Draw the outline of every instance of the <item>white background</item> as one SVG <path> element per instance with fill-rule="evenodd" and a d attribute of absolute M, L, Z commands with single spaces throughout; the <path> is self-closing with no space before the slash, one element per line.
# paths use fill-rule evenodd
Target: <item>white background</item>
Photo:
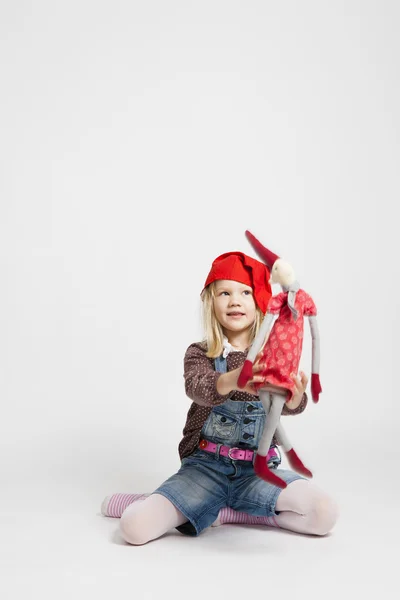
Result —
<path fill-rule="evenodd" d="M 397 532 L 399 410 L 398 406 L 399 324 L 398 235 L 400 89 L 399 84 L 399 6 L 395 1 L 287 2 L 253 1 L 128 1 L 4 2 L 0 10 L 0 158 L 0 266 L 1 538 L 2 598 L 104 598 L 123 593 L 153 599 L 166 592 L 180 598 L 250 592 L 313 597 L 380 589 L 383 577 L 389 584 Z M 183 357 L 188 344 L 201 338 L 199 295 L 213 258 L 234 249 L 255 256 L 243 233 L 249 228 L 266 246 L 292 263 L 303 288 L 312 295 L 319 309 L 322 398 L 299 417 L 284 420 L 288 431 L 315 474 L 315 480 L 338 500 L 342 515 L 333 534 L 321 540 L 261 528 L 225 527 L 209 530 L 194 540 L 175 533 L 140 549 L 121 544 L 117 521 L 99 517 L 100 502 L 110 492 L 150 492 L 179 467 L 177 449 L 189 404 L 183 385 Z M 310 374 L 310 339 L 307 322 L 302 367 Z"/>

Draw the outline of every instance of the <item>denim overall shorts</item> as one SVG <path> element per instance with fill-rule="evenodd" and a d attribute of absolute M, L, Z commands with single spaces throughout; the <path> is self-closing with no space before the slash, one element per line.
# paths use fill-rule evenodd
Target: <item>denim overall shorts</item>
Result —
<path fill-rule="evenodd" d="M 201 433 L 201 438 L 219 445 L 215 454 L 198 448 L 187 457 L 183 458 L 179 471 L 168 479 L 153 492 L 165 496 L 187 517 L 188 522 L 177 528 L 181 533 L 194 536 L 198 535 L 215 521 L 221 508 L 227 507 L 256 516 L 270 517 L 278 514 L 275 509 L 277 499 L 282 489 L 264 481 L 255 475 L 252 461 L 238 460 L 220 455 L 218 451 L 221 445 L 243 449 L 256 450 L 266 417 L 262 404 L 254 395 L 254 400 L 244 402 L 227 399 L 223 404 L 214 407 L 203 426 Z M 292 471 L 278 468 L 282 459 L 277 455 L 269 464 L 270 468 L 277 468 L 276 474 L 288 484 L 304 477 Z M 220 357 L 214 360 L 215 371 L 226 372 L 227 368 L 226 358 Z"/>

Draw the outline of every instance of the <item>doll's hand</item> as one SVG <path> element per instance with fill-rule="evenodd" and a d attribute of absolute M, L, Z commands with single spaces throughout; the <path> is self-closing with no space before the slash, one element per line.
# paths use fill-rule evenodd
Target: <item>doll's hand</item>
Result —
<path fill-rule="evenodd" d="M 250 360 L 246 360 L 242 367 L 229 372 L 233 378 L 234 383 L 232 389 L 249 393 L 254 395 L 258 395 L 258 389 L 253 385 L 257 383 L 263 382 L 263 378 L 258 373 L 263 368 L 262 364 L 260 367 L 259 361 L 262 355 L 260 352 L 256 357 L 253 365 Z M 244 369 L 247 363 L 248 372 L 246 373 Z"/>
<path fill-rule="evenodd" d="M 238 388 L 242 389 L 249 386 L 251 387 L 255 384 L 260 383 L 264 383 L 264 377 L 260 373 L 265 367 L 265 359 L 261 350 L 257 355 L 255 359 L 253 365 L 250 360 L 246 360 L 241 370 L 238 380 Z M 250 393 L 255 393 L 254 391 Z M 248 391 L 247 389 L 244 391 Z"/>
<path fill-rule="evenodd" d="M 262 352 L 259 352 L 253 364 L 252 371 L 252 376 L 249 383 L 256 384 L 265 383 L 265 379 L 262 373 L 265 368 L 265 359 L 263 356 Z"/>
<path fill-rule="evenodd" d="M 295 384 L 295 388 L 294 393 L 290 401 L 286 402 L 286 406 L 291 409 L 295 409 L 299 406 L 301 402 L 307 386 L 309 380 L 305 373 L 302 371 L 297 375 L 292 372 L 291 377 Z"/>
<path fill-rule="evenodd" d="M 253 363 L 249 360 L 246 359 L 243 365 L 238 378 L 237 383 L 238 388 L 243 389 L 250 380 L 252 380 L 253 376 Z"/>
<path fill-rule="evenodd" d="M 322 391 L 322 389 L 320 381 L 319 374 L 313 373 L 312 372 L 311 387 L 312 397 L 314 402 L 317 403 L 319 399 L 319 395 Z"/>
<path fill-rule="evenodd" d="M 265 369 L 265 358 L 263 355 L 262 350 L 256 357 L 254 362 L 252 365 L 252 372 L 249 379 L 246 383 L 244 387 L 238 383 L 242 383 L 241 378 L 243 374 L 243 367 L 240 371 L 237 388 L 238 390 L 243 391 L 250 393 L 254 395 L 258 395 L 259 385 L 255 385 L 264 383 L 264 377 L 261 372 Z M 248 362 L 251 366 L 251 361 L 245 361 L 244 366 Z"/>
<path fill-rule="evenodd" d="M 250 381 L 246 383 L 244 387 L 239 387 L 238 380 L 242 371 L 242 367 L 238 368 L 219 375 L 217 382 L 217 392 L 222 395 L 226 395 L 233 391 L 239 391 L 249 393 L 253 395 L 258 395 L 258 392 Z"/>

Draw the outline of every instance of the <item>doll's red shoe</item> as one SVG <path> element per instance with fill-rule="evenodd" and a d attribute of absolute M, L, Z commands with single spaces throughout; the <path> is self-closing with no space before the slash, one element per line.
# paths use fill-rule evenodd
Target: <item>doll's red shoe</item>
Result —
<path fill-rule="evenodd" d="M 265 481 L 279 487 L 283 489 L 287 487 L 287 485 L 285 481 L 276 475 L 268 468 L 267 461 L 267 457 L 256 454 L 254 464 L 254 468 L 256 475 Z"/>
<path fill-rule="evenodd" d="M 290 466 L 295 471 L 307 477 L 312 478 L 313 476 L 310 470 L 306 468 L 294 450 L 293 448 L 285 453 Z"/>

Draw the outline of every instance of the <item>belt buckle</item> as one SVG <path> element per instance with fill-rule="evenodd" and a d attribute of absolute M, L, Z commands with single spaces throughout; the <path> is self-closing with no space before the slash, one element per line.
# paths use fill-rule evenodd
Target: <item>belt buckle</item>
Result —
<path fill-rule="evenodd" d="M 232 456 L 231 455 L 231 451 L 237 450 L 240 451 L 241 449 L 237 447 L 232 447 L 234 448 L 229 448 L 228 453 L 228 457 L 232 460 L 241 460 L 237 458 L 235 458 Z"/>

